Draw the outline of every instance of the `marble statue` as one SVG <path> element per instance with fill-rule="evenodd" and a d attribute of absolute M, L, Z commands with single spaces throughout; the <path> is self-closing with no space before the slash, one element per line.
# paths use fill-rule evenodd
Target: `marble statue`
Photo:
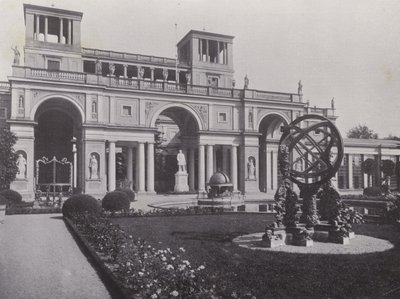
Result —
<path fill-rule="evenodd" d="M 179 154 L 178 152 L 177 156 L 178 172 L 186 172 L 186 160 L 185 156 L 182 152 L 182 150 L 179 150 Z"/>
<path fill-rule="evenodd" d="M 301 80 L 299 80 L 298 85 L 298 94 L 301 95 L 303 94 L 303 89 L 302 91 L 303 86 L 301 82 Z"/>
<path fill-rule="evenodd" d="M 163 77 L 164 81 L 167 81 L 168 79 L 168 71 L 169 70 L 165 69 L 163 71 Z"/>
<path fill-rule="evenodd" d="M 185 76 L 187 84 L 191 84 L 191 74 L 190 73 L 186 73 Z"/>
<path fill-rule="evenodd" d="M 98 179 L 98 162 L 95 156 L 96 155 L 91 155 L 91 157 L 89 163 L 90 175 L 90 179 Z"/>
<path fill-rule="evenodd" d="M 254 158 L 250 157 L 249 156 L 248 163 L 248 179 L 252 179 L 251 180 L 256 178 L 255 175 L 255 171 Z"/>
<path fill-rule="evenodd" d="M 115 64 L 111 63 L 109 65 L 109 70 L 110 76 L 114 76 L 115 70 Z"/>
<path fill-rule="evenodd" d="M 331 109 L 335 109 L 335 107 L 334 96 L 331 101 Z"/>
<path fill-rule="evenodd" d="M 144 68 L 143 67 L 139 67 L 138 71 L 138 75 L 139 79 L 143 79 L 144 77 Z"/>
<path fill-rule="evenodd" d="M 17 175 L 16 173 L 16 178 L 19 179 L 25 179 L 26 165 L 27 164 L 26 160 L 23 156 L 22 154 L 19 154 L 18 158 L 16 162 L 16 163 L 18 170 Z"/>
<path fill-rule="evenodd" d="M 97 59 L 95 64 L 96 68 L 96 74 L 102 74 L 102 63 Z"/>
<path fill-rule="evenodd" d="M 19 65 L 20 63 L 20 53 L 16 45 L 15 48 L 11 48 L 14 52 L 14 56 L 13 65 Z"/>
<path fill-rule="evenodd" d="M 249 80 L 247 74 L 246 75 L 244 79 L 244 89 L 248 89 L 249 85 Z"/>

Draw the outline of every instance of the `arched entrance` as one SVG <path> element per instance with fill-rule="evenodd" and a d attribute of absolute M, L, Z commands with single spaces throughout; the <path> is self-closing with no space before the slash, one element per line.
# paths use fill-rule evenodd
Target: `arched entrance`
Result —
<path fill-rule="evenodd" d="M 271 192 L 271 190 L 276 190 L 279 183 L 279 177 L 280 175 L 277 158 L 279 141 L 282 134 L 281 127 L 288 124 L 287 120 L 282 116 L 278 114 L 267 114 L 261 121 L 259 125 L 259 131 L 261 134 L 259 138 L 259 164 L 260 174 L 259 187 L 261 192 Z"/>
<path fill-rule="evenodd" d="M 174 191 L 175 175 L 178 169 L 176 156 L 181 149 L 186 159 L 187 170 L 189 174 L 189 186 L 192 192 L 197 189 L 197 156 L 194 150 L 198 143 L 198 136 L 199 126 L 196 119 L 190 111 L 182 107 L 177 107 L 173 106 L 163 110 L 158 116 L 155 123 L 158 132 L 156 137 L 155 152 L 155 190 L 159 193 L 166 193 Z"/>
<path fill-rule="evenodd" d="M 40 164 L 36 163 L 35 168 L 35 176 L 36 184 L 53 182 L 54 183 L 66 183 L 70 174 L 73 184 L 73 188 L 82 188 L 82 181 L 78 180 L 82 171 L 80 166 L 82 157 L 80 154 L 82 147 L 82 119 L 80 114 L 76 107 L 68 101 L 63 99 L 53 98 L 47 100 L 41 104 L 36 111 L 35 116 L 35 120 L 38 124 L 35 128 L 34 157 L 35 161 L 44 160 L 54 160 L 59 161 L 63 160 L 71 163 L 72 167 L 72 171 L 66 170 L 57 173 L 57 178 L 55 178 L 55 172 L 54 167 L 49 164 L 49 166 L 39 168 Z M 40 174 L 38 175 L 38 167 L 40 170 Z M 61 187 L 59 190 L 65 191 Z"/>

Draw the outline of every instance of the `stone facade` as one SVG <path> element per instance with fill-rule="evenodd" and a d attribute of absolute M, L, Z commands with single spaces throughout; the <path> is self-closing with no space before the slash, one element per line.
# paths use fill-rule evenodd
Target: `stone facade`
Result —
<path fill-rule="evenodd" d="M 248 78 L 246 86 L 236 86 L 233 76 L 233 36 L 191 30 L 178 44 L 178 59 L 142 55 L 81 47 L 80 27 L 83 14 L 79 12 L 24 4 L 26 26 L 25 65 L 14 65 L 9 81 L 0 84 L 0 126 L 6 117 L 11 130 L 19 137 L 15 149 L 24 153 L 27 161 L 26 177 L 15 181 L 11 186 L 22 193 L 25 199 L 32 200 L 38 184 L 36 161 L 43 155 L 50 159 L 54 156 L 58 159 L 66 158 L 74 164 L 72 187 L 98 197 L 116 188 L 124 180 L 137 191 L 139 196 L 172 190 L 166 177 L 174 177 L 176 164 L 171 160 L 181 148 L 187 159 L 189 190 L 203 196 L 209 179 L 216 170 L 222 170 L 230 176 L 234 191 L 239 191 L 248 198 L 266 197 L 265 193 L 272 195 L 279 184 L 277 149 L 281 126 L 304 114 L 319 114 L 336 121 L 335 108 L 312 108 L 302 100 L 302 94 L 262 91 L 248 88 Z M 358 153 L 373 154 L 368 144 L 356 145 L 347 149 L 348 154 Z M 90 174 L 90 159 L 94 154 L 98 162 L 97 177 Z M 387 154 L 398 160 L 399 150 L 388 145 Z M 157 174 L 161 162 L 167 171 L 164 176 Z M 249 177 L 249 161 L 255 164 Z M 159 131 L 163 139 L 161 143 L 156 142 Z M 352 174 L 345 179 L 354 182 Z M 62 128 L 55 131 L 51 128 Z"/>

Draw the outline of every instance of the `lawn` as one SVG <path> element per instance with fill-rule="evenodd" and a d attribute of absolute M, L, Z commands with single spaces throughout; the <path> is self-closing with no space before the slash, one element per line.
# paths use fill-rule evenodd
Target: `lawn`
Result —
<path fill-rule="evenodd" d="M 234 237 L 243 234 L 264 231 L 266 224 L 273 222 L 273 217 L 263 214 L 252 214 L 238 213 L 236 214 L 185 216 L 117 218 L 112 221 L 121 225 L 129 234 L 146 240 L 156 247 L 162 249 L 167 247 L 177 250 L 181 247 L 185 248 L 186 253 L 192 264 L 197 266 L 205 265 L 208 270 L 237 288 L 249 290 L 258 298 L 284 297 L 345 298 L 353 297 L 362 298 L 381 297 L 387 292 L 400 286 L 400 250 L 399 231 L 388 225 L 369 224 L 355 225 L 354 230 L 358 233 L 388 240 L 397 245 L 387 252 L 357 255 L 311 255 L 276 252 L 254 251 L 239 247 L 231 242 Z"/>

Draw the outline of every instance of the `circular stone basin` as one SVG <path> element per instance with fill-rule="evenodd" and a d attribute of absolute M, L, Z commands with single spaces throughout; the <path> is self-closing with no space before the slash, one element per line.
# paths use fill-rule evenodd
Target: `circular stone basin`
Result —
<path fill-rule="evenodd" d="M 283 245 L 272 248 L 267 248 L 263 246 L 262 237 L 264 233 L 256 233 L 252 234 L 244 235 L 237 237 L 232 241 L 241 247 L 253 250 L 258 250 L 278 252 L 313 254 L 361 254 L 386 251 L 394 248 L 394 245 L 389 241 L 363 235 L 355 235 L 355 238 L 350 240 L 349 244 L 345 245 L 332 243 L 318 242 L 314 241 L 312 247 L 306 247 L 290 245 Z"/>

